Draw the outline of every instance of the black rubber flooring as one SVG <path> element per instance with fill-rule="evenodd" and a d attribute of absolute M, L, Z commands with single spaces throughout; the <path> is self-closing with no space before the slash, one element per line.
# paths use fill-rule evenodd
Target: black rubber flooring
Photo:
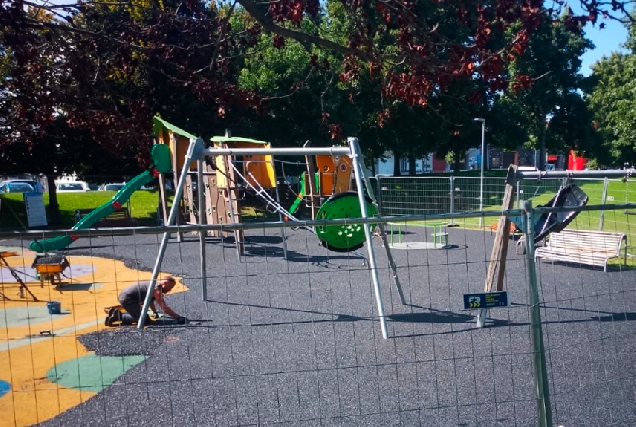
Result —
<path fill-rule="evenodd" d="M 185 234 L 181 243 L 172 235 L 161 270 L 181 276 L 190 291 L 168 296 L 169 305 L 196 323 L 184 326 L 138 329 L 114 329 L 79 337 L 83 344 L 100 355 L 147 354 L 146 361 L 130 370 L 98 396 L 40 425 L 45 426 L 456 426 L 532 426 L 537 424 L 527 260 L 515 252 L 515 242 L 510 240 L 504 281 L 513 305 L 491 310 L 485 328 L 476 329 L 474 312 L 463 310 L 463 293 L 482 292 L 494 237 L 488 232 L 449 227 L 451 248 L 439 250 L 391 250 L 407 304 L 401 303 L 380 237 L 373 239 L 389 338 L 382 337 L 370 271 L 360 255 L 326 251 L 310 231 L 286 230 L 286 252 L 278 229 L 246 231 L 246 255 L 239 257 L 232 239 L 207 238 L 206 246 L 206 279 L 202 281 L 199 238 Z M 635 382 L 636 362 L 636 272 L 611 268 L 608 272 L 579 265 L 544 262 L 538 265 L 537 275 L 554 426 L 636 426 Z M 119 258 L 135 269 L 153 270 L 161 236 L 139 235 L 128 237 L 102 237 L 77 241 L 67 253 Z M 430 228 L 408 227 L 402 236 L 406 242 L 431 241 Z M 202 282 L 208 293 L 204 301 Z"/>

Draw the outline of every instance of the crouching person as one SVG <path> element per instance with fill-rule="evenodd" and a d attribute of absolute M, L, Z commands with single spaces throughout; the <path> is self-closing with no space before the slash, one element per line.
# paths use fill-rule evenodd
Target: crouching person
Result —
<path fill-rule="evenodd" d="M 122 327 L 138 323 L 146 296 L 151 287 L 151 282 L 138 282 L 124 289 L 120 294 L 118 298 L 119 302 L 126 312 L 122 312 L 116 307 L 112 308 L 109 312 L 105 322 L 106 326 L 112 326 L 117 322 L 121 322 Z M 151 310 L 156 314 L 157 312 L 155 304 L 159 306 L 163 313 L 171 317 L 181 324 L 187 323 L 187 319 L 182 317 L 169 307 L 165 302 L 164 295 L 171 291 L 176 284 L 176 280 L 171 276 L 167 276 L 157 282 L 154 289 L 150 305 Z M 149 321 L 148 315 L 146 314 L 146 318 L 145 322 Z"/>

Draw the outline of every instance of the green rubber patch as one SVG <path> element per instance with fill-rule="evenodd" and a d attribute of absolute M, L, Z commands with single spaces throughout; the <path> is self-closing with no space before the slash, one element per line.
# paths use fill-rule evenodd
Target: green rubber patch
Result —
<path fill-rule="evenodd" d="M 90 354 L 58 364 L 49 370 L 46 375 L 48 380 L 66 388 L 82 391 L 86 391 L 98 393 L 110 385 L 131 368 L 144 361 L 146 357 L 142 355 L 126 356 L 99 356 L 94 354 Z"/>

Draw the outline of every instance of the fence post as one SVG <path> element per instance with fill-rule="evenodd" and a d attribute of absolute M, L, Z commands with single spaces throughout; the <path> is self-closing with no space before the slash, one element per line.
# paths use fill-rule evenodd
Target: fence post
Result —
<path fill-rule="evenodd" d="M 529 303 L 530 306 L 531 338 L 533 349 L 533 360 L 536 390 L 537 395 L 538 427 L 552 427 L 552 413 L 550 399 L 546 360 L 543 339 L 537 278 L 535 261 L 534 256 L 534 227 L 532 202 L 529 200 L 524 201 L 525 221 L 524 227 L 525 229 L 526 261 L 530 300 Z"/>
<path fill-rule="evenodd" d="M 383 211 L 382 208 L 382 187 L 381 180 L 382 176 L 376 174 L 375 178 L 376 180 L 377 189 L 376 194 L 376 201 L 378 208 L 378 212 L 380 216 L 385 216 Z"/>
<path fill-rule="evenodd" d="M 602 196 L 601 204 L 604 205 L 606 204 L 607 196 L 608 185 L 609 181 L 608 177 L 604 177 L 604 184 Z M 604 227 L 604 217 L 605 211 L 604 209 L 600 211 L 599 224 L 599 231 L 602 231 Z"/>
<path fill-rule="evenodd" d="M 450 214 L 453 214 L 454 212 L 454 176 L 451 175 L 449 178 L 450 192 L 449 190 L 450 204 Z M 454 225 L 454 218 L 451 217 L 449 226 L 450 225 Z"/>

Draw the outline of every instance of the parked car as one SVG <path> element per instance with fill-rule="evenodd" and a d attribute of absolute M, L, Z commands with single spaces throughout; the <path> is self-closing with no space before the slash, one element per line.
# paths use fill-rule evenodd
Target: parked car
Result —
<path fill-rule="evenodd" d="M 57 182 L 57 192 L 82 192 L 87 191 L 86 185 L 82 182 L 65 181 Z"/>
<path fill-rule="evenodd" d="M 18 180 L 12 181 L 6 181 L 0 182 L 0 194 L 13 193 L 30 193 L 35 191 L 33 186 L 27 182 Z"/>
<path fill-rule="evenodd" d="M 109 183 L 104 186 L 103 189 L 107 191 L 118 191 L 122 189 L 125 185 L 125 183 Z"/>

